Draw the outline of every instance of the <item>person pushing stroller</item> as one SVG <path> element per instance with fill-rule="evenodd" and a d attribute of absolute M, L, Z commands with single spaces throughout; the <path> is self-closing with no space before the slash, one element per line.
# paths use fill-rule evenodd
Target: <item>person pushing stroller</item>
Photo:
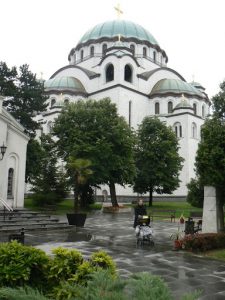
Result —
<path fill-rule="evenodd" d="M 138 204 L 135 208 L 134 224 L 133 226 L 135 229 L 137 241 L 137 244 L 139 244 L 139 242 L 142 244 L 146 241 L 153 244 L 152 237 L 152 230 L 150 227 L 150 218 L 147 214 L 147 211 L 142 199 L 140 199 L 138 200 Z"/>

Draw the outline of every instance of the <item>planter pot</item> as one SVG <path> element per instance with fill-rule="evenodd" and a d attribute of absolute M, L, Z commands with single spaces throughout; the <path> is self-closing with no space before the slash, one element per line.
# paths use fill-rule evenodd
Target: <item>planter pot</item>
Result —
<path fill-rule="evenodd" d="M 83 227 L 85 223 L 87 215 L 88 214 L 82 213 L 68 213 L 67 216 L 68 221 L 69 225 L 76 225 L 78 227 Z"/>

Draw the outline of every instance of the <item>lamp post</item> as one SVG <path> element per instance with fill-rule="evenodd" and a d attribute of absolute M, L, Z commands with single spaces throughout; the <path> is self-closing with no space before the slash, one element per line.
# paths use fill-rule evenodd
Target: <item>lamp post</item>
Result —
<path fill-rule="evenodd" d="M 0 160 L 3 160 L 3 158 L 5 154 L 7 147 L 4 145 L 4 141 L 2 146 L 0 146 L 0 150 L 1 156 Z"/>

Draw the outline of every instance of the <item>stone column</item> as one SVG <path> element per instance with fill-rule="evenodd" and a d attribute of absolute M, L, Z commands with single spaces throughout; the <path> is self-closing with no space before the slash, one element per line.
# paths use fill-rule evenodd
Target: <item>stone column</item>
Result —
<path fill-rule="evenodd" d="M 216 233 L 222 230 L 221 225 L 220 219 L 221 215 L 220 208 L 219 197 L 217 197 L 216 188 L 211 186 L 205 186 L 204 189 L 204 199 L 203 212 L 203 216 L 202 233 Z"/>

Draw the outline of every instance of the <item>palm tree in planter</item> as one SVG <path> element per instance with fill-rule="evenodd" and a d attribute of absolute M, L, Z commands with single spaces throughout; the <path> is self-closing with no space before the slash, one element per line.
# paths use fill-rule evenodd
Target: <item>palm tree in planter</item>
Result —
<path fill-rule="evenodd" d="M 74 157 L 70 157 L 68 163 L 68 171 L 72 178 L 72 182 L 74 193 L 74 213 L 67 214 L 68 221 L 70 225 L 75 225 L 81 227 L 83 227 L 86 219 L 86 213 L 83 213 L 79 212 L 80 204 L 80 187 L 84 185 L 87 181 L 88 179 L 93 173 L 92 169 L 90 168 L 92 164 L 90 160 L 81 158 L 75 159 Z"/>

